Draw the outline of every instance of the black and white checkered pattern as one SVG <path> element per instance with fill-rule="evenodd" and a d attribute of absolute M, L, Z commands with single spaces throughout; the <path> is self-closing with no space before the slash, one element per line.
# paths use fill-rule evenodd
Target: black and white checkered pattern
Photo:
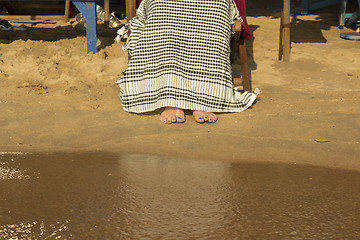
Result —
<path fill-rule="evenodd" d="M 143 0 L 140 5 L 136 16 L 129 24 L 131 32 L 128 42 L 128 49 L 132 57 L 124 74 L 117 82 L 120 88 L 120 96 L 124 110 L 137 113 L 152 111 L 159 108 L 169 106 L 192 110 L 201 110 L 211 112 L 240 112 L 251 106 L 257 94 L 247 92 L 242 94 L 235 89 L 232 82 L 231 69 L 229 57 L 230 51 L 230 44 L 231 24 L 234 17 L 231 10 L 234 6 L 233 0 Z"/>

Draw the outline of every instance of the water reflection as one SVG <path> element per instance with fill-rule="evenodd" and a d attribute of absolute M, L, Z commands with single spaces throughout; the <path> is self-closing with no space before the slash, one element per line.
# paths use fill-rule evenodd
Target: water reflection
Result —
<path fill-rule="evenodd" d="M 312 238 L 357 238 L 360 234 L 358 228 L 360 221 L 359 203 L 360 191 L 360 173 L 323 168 L 281 164 L 247 163 L 228 163 L 212 161 L 197 161 L 138 155 L 118 155 L 97 152 L 93 153 L 6 155 L 0 155 L 0 192 L 0 235 L 7 239 L 61 238 L 92 239 L 159 239 L 199 239 L 240 238 L 244 239 L 265 238 L 285 239 Z M 16 177 L 16 173 L 20 173 L 28 178 Z M 12 178 L 6 177 L 7 172 L 12 172 Z M 5 165 L 8 171 L 2 171 Z"/>

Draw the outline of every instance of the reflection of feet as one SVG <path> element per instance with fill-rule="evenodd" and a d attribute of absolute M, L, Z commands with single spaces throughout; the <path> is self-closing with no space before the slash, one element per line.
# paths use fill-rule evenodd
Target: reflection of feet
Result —
<path fill-rule="evenodd" d="M 4 20 L 0 20 L 0 28 L 1 30 L 12 31 L 25 31 L 26 29 L 26 28 L 19 26 L 21 27 L 11 25 L 8 21 Z"/>
<path fill-rule="evenodd" d="M 202 123 L 206 122 L 213 123 L 217 121 L 217 117 L 214 113 L 203 111 L 199 111 L 195 110 L 193 111 L 193 115 L 194 117 L 196 122 Z"/>
<path fill-rule="evenodd" d="M 164 111 L 161 113 L 160 120 L 164 123 L 170 124 L 173 123 L 181 123 L 185 122 L 185 114 L 183 110 L 175 107 L 166 107 Z"/>

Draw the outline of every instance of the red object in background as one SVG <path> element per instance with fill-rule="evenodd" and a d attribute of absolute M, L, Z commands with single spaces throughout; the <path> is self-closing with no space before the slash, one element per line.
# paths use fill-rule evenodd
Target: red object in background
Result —
<path fill-rule="evenodd" d="M 241 34 L 246 40 L 251 40 L 252 38 L 252 34 L 247 22 L 246 17 L 246 13 L 245 0 L 234 0 L 237 7 L 239 11 L 239 13 L 243 20 L 242 25 L 242 29 L 243 27 Z"/>

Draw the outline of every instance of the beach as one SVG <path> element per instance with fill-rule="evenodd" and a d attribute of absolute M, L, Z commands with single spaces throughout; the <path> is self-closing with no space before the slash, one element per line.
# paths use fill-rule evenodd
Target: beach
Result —
<path fill-rule="evenodd" d="M 56 152 L 60 153 L 83 152 L 106 152 L 124 154 L 141 154 L 189 159 L 246 162 L 275 162 L 332 167 L 345 169 L 360 170 L 360 42 L 341 39 L 339 33 L 353 30 L 338 28 L 338 8 L 334 7 L 313 11 L 308 15 L 302 15 L 292 18 L 291 40 L 291 62 L 278 61 L 279 35 L 279 14 L 270 12 L 249 2 L 247 19 L 254 36 L 253 40 L 247 42 L 248 60 L 253 89 L 258 88 L 261 92 L 252 108 L 240 113 L 222 113 L 215 124 L 199 124 L 195 122 L 190 112 L 186 112 L 186 123 L 166 125 L 159 121 L 160 111 L 144 114 L 133 114 L 123 111 L 119 98 L 119 88 L 115 83 L 127 65 L 127 52 L 122 50 L 123 42 L 115 43 L 116 29 L 107 29 L 99 22 L 98 29 L 98 53 L 86 54 L 86 37 L 74 20 L 69 23 L 61 21 L 48 21 L 10 22 L 14 25 L 23 25 L 28 29 L 23 32 L 0 32 L 0 152 Z"/>

